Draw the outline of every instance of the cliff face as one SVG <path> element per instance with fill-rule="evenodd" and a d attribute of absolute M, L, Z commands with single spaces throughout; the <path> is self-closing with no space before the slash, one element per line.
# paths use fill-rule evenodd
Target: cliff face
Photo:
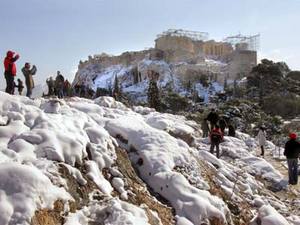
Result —
<path fill-rule="evenodd" d="M 156 49 L 151 49 L 139 52 L 128 52 L 118 56 L 111 56 L 103 55 L 91 57 L 86 61 L 80 63 L 73 84 L 84 83 L 96 91 L 97 88 L 102 88 L 109 89 L 113 88 L 115 78 L 117 77 L 122 88 L 122 91 L 126 93 L 133 99 L 137 101 L 145 101 L 148 85 L 148 80 L 153 78 L 153 74 L 156 74 L 155 78 L 158 84 L 161 89 L 170 89 L 182 95 L 189 94 L 185 87 L 190 83 L 198 87 L 200 83 L 201 76 L 205 76 L 212 82 L 217 81 L 223 83 L 226 72 L 227 64 L 222 62 L 203 58 L 204 57 L 190 58 L 185 54 L 178 54 L 178 52 L 164 51 Z M 184 61 L 177 62 L 178 57 L 187 57 Z M 198 90 L 199 96 L 204 98 L 202 91 Z M 213 87 L 210 91 L 216 92 Z M 208 87 L 205 92 L 209 91 Z"/>

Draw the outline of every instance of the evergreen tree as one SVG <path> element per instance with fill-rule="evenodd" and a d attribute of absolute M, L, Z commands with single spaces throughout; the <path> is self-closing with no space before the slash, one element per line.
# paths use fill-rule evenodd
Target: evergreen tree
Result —
<path fill-rule="evenodd" d="M 159 90 L 157 86 L 157 82 L 156 81 L 152 79 L 149 83 L 149 86 L 147 94 L 148 98 L 148 103 L 149 107 L 154 108 L 158 111 L 160 110 L 160 103 Z"/>
<path fill-rule="evenodd" d="M 192 84 L 191 85 L 191 80 L 188 80 L 188 81 L 186 85 L 186 90 L 189 92 L 191 92 Z"/>
<path fill-rule="evenodd" d="M 262 106 L 263 104 L 264 89 L 263 81 L 262 76 L 261 76 L 259 80 L 259 105 Z"/>
<path fill-rule="evenodd" d="M 111 97 L 113 96 L 113 92 L 111 84 L 109 84 L 108 86 L 107 93 L 108 91 L 108 96 L 112 96 Z"/>
<path fill-rule="evenodd" d="M 121 94 L 118 80 L 117 76 L 115 76 L 114 86 L 113 93 L 113 97 L 117 100 L 120 98 Z"/>
<path fill-rule="evenodd" d="M 237 87 L 238 89 L 237 85 L 237 81 L 235 78 L 234 82 L 233 91 L 233 96 L 236 97 L 237 95 Z"/>
<path fill-rule="evenodd" d="M 226 91 L 228 87 L 227 80 L 226 76 L 224 80 L 224 91 Z"/>

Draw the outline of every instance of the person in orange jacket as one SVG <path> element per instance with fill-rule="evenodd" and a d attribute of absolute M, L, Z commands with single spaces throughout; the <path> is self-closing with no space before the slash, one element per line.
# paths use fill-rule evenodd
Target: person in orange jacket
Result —
<path fill-rule="evenodd" d="M 216 146 L 216 155 L 218 159 L 220 157 L 220 153 L 219 144 L 222 142 L 223 138 L 223 134 L 220 129 L 219 125 L 215 125 L 215 126 L 210 133 L 210 142 L 211 140 L 210 153 L 213 154 L 214 154 L 214 149 Z"/>
<path fill-rule="evenodd" d="M 8 51 L 6 56 L 4 60 L 4 67 L 5 71 L 4 73 L 6 81 L 6 87 L 5 91 L 10 94 L 13 94 L 14 92 L 14 79 L 16 75 L 17 70 L 16 67 L 15 62 L 19 59 L 19 55 L 12 51 Z"/>

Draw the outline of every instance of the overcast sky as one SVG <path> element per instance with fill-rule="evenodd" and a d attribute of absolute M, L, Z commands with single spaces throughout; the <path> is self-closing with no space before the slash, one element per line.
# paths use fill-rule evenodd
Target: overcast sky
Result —
<path fill-rule="evenodd" d="M 260 57 L 266 57 L 278 61 L 286 61 L 292 70 L 300 69 L 300 48 L 299 44 L 300 0 L 179 0 L 8 0 L 0 0 L 0 50 L 1 60 L 3 60 L 7 50 L 14 50 L 22 56 L 17 63 L 19 77 L 24 78 L 20 71 L 25 62 L 30 62 L 38 66 L 38 72 L 36 77 L 37 83 L 43 82 L 48 76 L 54 75 L 58 69 L 68 78 L 72 80 L 76 71 L 80 59 L 87 59 L 88 55 L 98 54 L 102 52 L 117 54 L 130 50 L 141 50 L 145 48 L 154 46 L 154 40 L 157 34 L 170 28 L 209 32 L 211 39 L 220 40 L 227 36 L 240 33 L 245 35 L 261 33 L 261 40 L 259 53 Z M 4 79 L 1 75 L 0 86 L 3 87 Z M 0 70 L 3 75 L 3 63 Z"/>

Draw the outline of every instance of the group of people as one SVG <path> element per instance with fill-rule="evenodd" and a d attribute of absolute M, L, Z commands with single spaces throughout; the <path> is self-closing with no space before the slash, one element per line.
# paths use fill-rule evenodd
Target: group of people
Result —
<path fill-rule="evenodd" d="M 48 92 L 47 96 L 56 96 L 59 98 L 77 96 L 82 97 L 89 98 L 93 97 L 94 93 L 95 92 L 83 83 L 85 82 L 78 83 L 73 86 L 71 84 L 67 79 L 64 79 L 63 75 L 62 75 L 59 70 L 55 79 L 53 79 L 53 77 L 48 78 L 46 81 L 48 88 Z"/>
<path fill-rule="evenodd" d="M 202 120 L 202 125 L 201 123 L 203 133 L 203 137 L 210 137 L 211 144 L 210 149 L 210 151 L 213 155 L 215 147 L 216 149 L 216 155 L 218 159 L 220 156 L 220 150 L 219 146 L 223 139 L 225 133 L 225 129 L 228 128 L 228 136 L 236 137 L 235 136 L 235 126 L 232 124 L 234 123 L 224 116 L 220 117 L 216 110 L 212 109 L 210 113 L 207 116 L 207 117 Z"/>
<path fill-rule="evenodd" d="M 48 78 L 46 81 L 46 83 L 48 87 L 48 92 L 47 96 L 57 96 L 58 98 L 62 98 L 66 96 L 70 97 L 72 96 L 71 89 L 72 91 L 72 86 L 70 82 L 66 79 L 64 77 L 59 70 L 58 72 L 57 70 L 57 75 L 55 79 L 53 79 L 53 77 Z"/>
<path fill-rule="evenodd" d="M 289 184 L 293 185 L 297 185 L 298 181 L 298 176 L 299 172 L 298 167 L 298 159 L 300 155 L 300 144 L 297 140 L 297 134 L 295 133 L 290 133 L 289 136 L 289 140 L 286 142 L 284 150 L 284 155 L 287 159 L 288 168 L 289 180 Z M 260 147 L 261 152 L 260 156 L 264 157 L 266 141 L 267 141 L 265 129 L 262 125 L 259 129 L 258 134 L 256 138 Z"/>
<path fill-rule="evenodd" d="M 18 84 L 15 83 L 15 79 L 17 72 L 16 63 L 15 63 L 19 58 L 19 54 L 16 53 L 12 51 L 8 51 L 4 60 L 4 74 L 6 82 L 6 87 L 5 91 L 10 94 L 14 94 L 15 90 L 15 88 L 18 88 L 18 91 L 21 96 L 22 93 L 24 88 L 23 81 L 20 79 L 17 80 Z M 31 66 L 27 61 L 22 69 L 22 72 L 25 78 L 25 82 L 27 90 L 26 96 L 31 98 L 32 92 L 33 87 L 34 89 L 34 85 L 33 76 L 37 73 L 37 69 L 35 65 Z"/>
<path fill-rule="evenodd" d="M 226 128 L 228 128 L 228 136 L 236 137 L 235 136 L 235 127 L 232 121 L 227 118 L 228 117 L 223 116 L 219 116 L 216 110 L 213 108 L 209 114 L 208 113 L 207 117 L 202 120 L 202 125 L 201 125 L 203 133 L 203 137 L 208 137 L 213 128 L 217 125 L 223 134 L 224 134 Z"/>
<path fill-rule="evenodd" d="M 209 135 L 210 141 L 210 153 L 214 155 L 214 150 L 216 147 L 216 157 L 219 158 L 220 156 L 220 148 L 219 146 L 223 139 L 225 132 L 226 126 L 228 129 L 228 136 L 235 136 L 235 130 L 234 125 L 223 117 L 220 118 L 218 114 L 215 109 L 212 109 L 208 116 L 204 119 L 202 123 L 203 137 L 208 137 Z M 298 167 L 298 159 L 300 155 L 300 144 L 298 140 L 297 142 L 297 137 L 296 133 L 289 133 L 289 140 L 285 143 L 284 155 L 287 159 L 289 179 L 289 185 L 297 185 L 299 172 Z M 260 126 L 256 139 L 261 151 L 260 156 L 264 157 L 265 153 L 265 148 L 267 141 L 266 132 L 264 126 Z M 207 123 L 210 122 L 210 124 Z"/>
<path fill-rule="evenodd" d="M 87 86 L 83 83 L 77 83 L 73 88 L 70 82 L 66 79 L 64 77 L 58 70 L 57 75 L 54 80 L 52 76 L 45 81 L 48 87 L 48 92 L 47 96 L 56 96 L 59 98 L 75 96 L 86 97 L 91 97 L 94 95 L 94 91 Z M 16 87 L 20 96 L 22 95 L 24 87 L 24 83 L 21 79 L 17 79 L 17 84 L 15 80 L 17 73 L 16 61 L 20 58 L 19 54 L 12 51 L 8 51 L 4 60 L 4 74 L 6 82 L 6 87 L 5 91 L 10 94 L 14 94 Z M 34 81 L 33 77 L 36 73 L 37 69 L 35 65 L 31 66 L 29 62 L 26 62 L 24 66 L 21 70 L 24 76 L 25 80 L 26 90 L 27 88 L 26 97 L 32 97 L 32 91 L 34 87 Z"/>

